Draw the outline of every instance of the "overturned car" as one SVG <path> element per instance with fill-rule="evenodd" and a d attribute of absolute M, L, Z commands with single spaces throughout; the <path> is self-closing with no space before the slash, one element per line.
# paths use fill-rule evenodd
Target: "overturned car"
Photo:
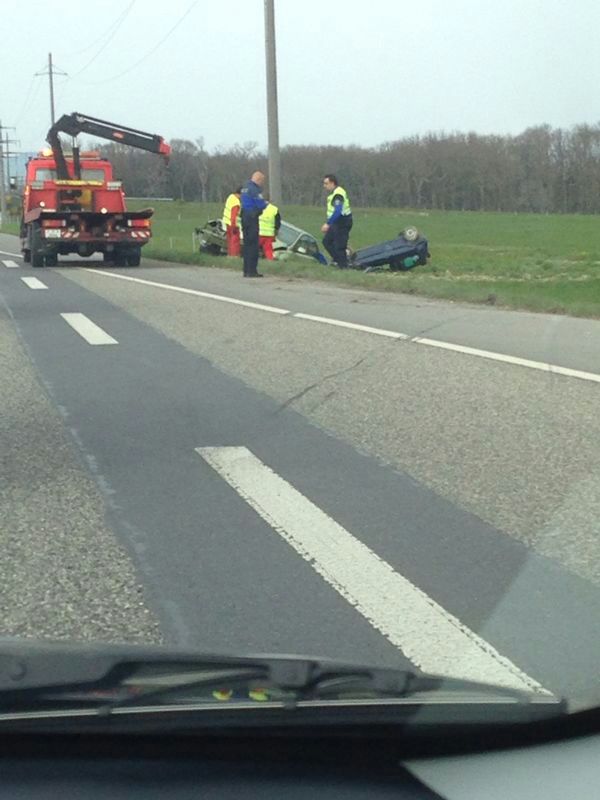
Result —
<path fill-rule="evenodd" d="M 289 223 L 282 221 L 273 244 L 273 251 L 275 259 L 283 260 L 291 254 L 316 260 L 322 264 L 327 264 L 327 260 L 321 252 L 316 238 L 305 231 Z M 199 250 L 217 255 L 227 255 L 226 234 L 221 219 L 210 220 L 202 227 L 195 228 L 194 239 Z"/>
<path fill-rule="evenodd" d="M 365 272 L 380 271 L 387 269 L 391 271 L 407 271 L 419 265 L 426 265 L 430 256 L 428 242 L 415 227 L 409 227 L 399 233 L 397 238 L 354 251 L 349 250 L 348 267 L 356 269 L 360 269 Z"/>

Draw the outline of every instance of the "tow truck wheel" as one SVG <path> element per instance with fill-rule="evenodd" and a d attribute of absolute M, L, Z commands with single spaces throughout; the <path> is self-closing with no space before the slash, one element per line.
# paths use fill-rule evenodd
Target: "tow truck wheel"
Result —
<path fill-rule="evenodd" d="M 43 254 L 38 251 L 33 250 L 31 254 L 31 263 L 34 268 L 39 268 L 44 267 L 44 258 Z"/>
<path fill-rule="evenodd" d="M 138 248 L 133 248 L 127 253 L 126 258 L 128 266 L 136 267 L 140 265 L 141 259 L 141 247 L 136 247 Z"/>
<path fill-rule="evenodd" d="M 114 265 L 117 267 L 121 267 L 126 266 L 127 262 L 127 258 L 125 253 L 119 252 L 114 252 Z"/>
<path fill-rule="evenodd" d="M 56 254 L 48 254 L 45 258 L 45 262 L 46 266 L 51 267 L 56 267 L 58 263 L 58 258 Z"/>

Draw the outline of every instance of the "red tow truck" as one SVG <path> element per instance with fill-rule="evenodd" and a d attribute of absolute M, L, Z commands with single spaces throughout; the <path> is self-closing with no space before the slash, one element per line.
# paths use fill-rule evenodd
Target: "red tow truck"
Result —
<path fill-rule="evenodd" d="M 171 149 L 162 137 L 108 122 L 75 112 L 61 117 L 48 131 L 47 138 L 50 147 L 29 160 L 27 165 L 21 224 L 21 233 L 23 260 L 35 267 L 56 266 L 60 255 L 75 253 L 85 258 L 96 252 L 102 253 L 104 261 L 119 266 L 139 266 L 141 257 L 141 248 L 151 237 L 152 208 L 136 211 L 127 211 L 121 182 L 114 179 L 111 163 L 96 152 L 81 152 L 74 139 L 84 133 L 158 154 L 168 162 Z M 65 155 L 59 133 L 73 136 L 72 152 Z"/>

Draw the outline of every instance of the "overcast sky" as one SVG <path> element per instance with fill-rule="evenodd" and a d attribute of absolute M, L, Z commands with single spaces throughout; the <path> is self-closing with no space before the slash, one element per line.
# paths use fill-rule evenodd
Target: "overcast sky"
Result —
<path fill-rule="evenodd" d="M 356 144 L 368 146 L 427 131 L 475 131 L 483 133 L 516 133 L 541 122 L 556 126 L 600 122 L 600 0 L 436 0 L 331 0 L 275 0 L 279 89 L 280 136 L 282 144 Z M 267 145 L 263 0 L 196 0 L 99 0 L 90 3 L 67 0 L 0 0 L 4 43 L 0 53 L 0 122 L 16 126 L 23 151 L 42 147 L 50 119 L 48 78 L 33 75 L 46 69 L 49 50 L 57 67 L 69 75 L 56 77 L 56 115 L 75 110 L 163 135 L 166 139 L 203 137 L 208 149 L 249 141 Z"/>

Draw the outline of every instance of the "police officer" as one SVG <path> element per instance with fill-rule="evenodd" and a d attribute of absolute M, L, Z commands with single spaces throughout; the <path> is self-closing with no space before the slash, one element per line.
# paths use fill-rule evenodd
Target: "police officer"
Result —
<path fill-rule="evenodd" d="M 338 183 L 336 176 L 332 174 L 326 174 L 323 180 L 323 185 L 328 193 L 326 210 L 327 220 L 321 229 L 324 234 L 323 244 L 335 264 L 340 268 L 344 269 L 348 267 L 347 254 L 347 248 L 350 231 L 353 223 L 352 212 L 347 192 Z"/>
<path fill-rule="evenodd" d="M 239 187 L 227 197 L 224 208 L 222 222 L 226 232 L 227 251 L 227 255 L 236 257 L 240 255 L 240 234 L 241 230 L 240 207 L 240 198 L 242 189 Z"/>
<path fill-rule="evenodd" d="M 261 189 L 264 184 L 265 177 L 263 173 L 256 170 L 241 191 L 242 227 L 244 241 L 243 252 L 243 273 L 246 278 L 263 277 L 257 270 L 259 254 L 259 217 L 268 204 L 262 196 Z"/>

